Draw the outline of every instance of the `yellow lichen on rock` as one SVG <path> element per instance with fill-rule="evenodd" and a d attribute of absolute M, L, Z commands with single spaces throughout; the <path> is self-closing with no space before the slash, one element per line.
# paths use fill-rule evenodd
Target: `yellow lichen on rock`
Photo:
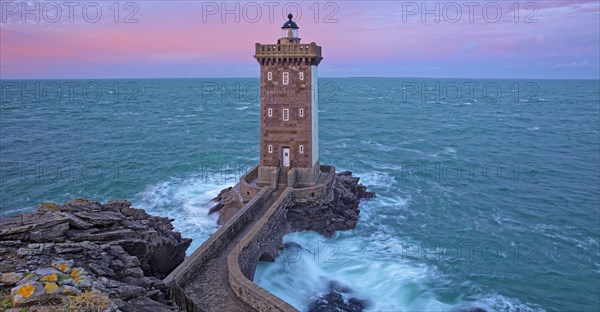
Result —
<path fill-rule="evenodd" d="M 60 211 L 62 207 L 55 203 L 51 202 L 43 202 L 39 204 L 38 208 L 39 210 L 44 212 L 49 211 Z"/>
<path fill-rule="evenodd" d="M 55 283 L 46 283 L 44 287 L 45 293 L 48 294 L 52 294 L 58 292 L 59 288 L 59 286 Z"/>
<path fill-rule="evenodd" d="M 35 287 L 41 284 L 27 283 L 16 287 L 11 290 L 12 302 L 12 306 L 19 306 L 23 304 L 27 304 L 27 303 L 32 301 L 36 301 L 36 293 L 40 291 Z"/>
<path fill-rule="evenodd" d="M 68 262 L 70 261 L 58 260 L 60 261 L 52 261 L 52 267 L 53 267 L 59 270 L 64 273 L 69 273 L 71 269 L 72 263 Z"/>
<path fill-rule="evenodd" d="M 44 276 L 40 279 L 40 281 L 45 282 L 56 282 L 58 279 L 57 274 L 52 274 Z"/>
<path fill-rule="evenodd" d="M 35 286 L 31 284 L 26 284 L 22 286 L 17 290 L 17 294 L 23 297 L 24 298 L 29 298 L 35 291 Z"/>
<path fill-rule="evenodd" d="M 74 281 L 77 282 L 80 280 L 79 275 L 79 274 L 78 270 L 75 268 L 74 267 L 70 274 Z"/>

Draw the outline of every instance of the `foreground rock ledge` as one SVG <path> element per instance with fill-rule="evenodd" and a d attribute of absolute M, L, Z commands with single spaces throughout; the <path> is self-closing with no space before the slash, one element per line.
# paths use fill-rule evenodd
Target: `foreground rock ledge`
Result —
<path fill-rule="evenodd" d="M 132 208 L 129 201 L 110 201 L 104 204 L 91 200 L 78 198 L 61 205 L 43 202 L 35 212 L 0 219 L 0 278 L 0 294 L 5 295 L 11 292 L 29 295 L 26 300 L 17 296 L 16 306 L 24 305 L 28 302 L 56 307 L 60 292 L 71 295 L 87 291 L 107 295 L 111 301 L 108 310 L 135 311 L 171 311 L 176 309 L 165 297 L 165 286 L 161 280 L 183 261 L 192 239 L 182 238 L 180 233 L 173 231 L 172 219 L 151 216 L 141 209 Z M 71 273 L 74 268 L 84 273 L 84 279 L 74 279 Z M 21 287 L 29 283 L 32 287 Z M 44 288 L 36 293 L 40 286 Z"/>

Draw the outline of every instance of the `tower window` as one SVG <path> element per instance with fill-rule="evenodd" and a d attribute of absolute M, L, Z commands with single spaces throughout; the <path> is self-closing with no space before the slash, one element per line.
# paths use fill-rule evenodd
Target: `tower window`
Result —
<path fill-rule="evenodd" d="M 268 145 L 268 152 L 271 153 L 273 152 L 273 146 L 272 145 Z"/>
<path fill-rule="evenodd" d="M 272 72 L 268 72 L 267 77 L 268 75 L 268 80 L 271 81 L 272 79 Z"/>
<path fill-rule="evenodd" d="M 300 153 L 304 153 L 304 146 L 302 145 L 299 146 L 299 151 Z"/>
<path fill-rule="evenodd" d="M 273 111 L 270 107 L 268 110 L 268 116 L 271 117 L 272 117 L 273 113 Z"/>
<path fill-rule="evenodd" d="M 289 119 L 289 109 L 283 109 L 283 119 L 284 121 L 288 121 Z"/>
<path fill-rule="evenodd" d="M 304 72 L 300 72 L 299 74 L 299 78 L 300 80 L 304 80 Z"/>
<path fill-rule="evenodd" d="M 304 109 L 299 109 L 299 116 L 302 117 L 304 116 Z"/>
<path fill-rule="evenodd" d="M 289 74 L 288 72 L 284 72 L 283 75 L 283 82 L 282 80 L 283 85 L 288 85 L 289 83 Z"/>

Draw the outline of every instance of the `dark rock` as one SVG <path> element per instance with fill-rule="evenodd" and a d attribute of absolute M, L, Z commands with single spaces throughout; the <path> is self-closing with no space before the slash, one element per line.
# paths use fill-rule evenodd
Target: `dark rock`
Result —
<path fill-rule="evenodd" d="M 122 280 L 126 283 L 141 287 L 143 287 L 147 289 L 149 289 L 156 285 L 161 283 L 161 281 L 157 279 L 153 279 L 148 277 L 135 277 L 127 276 Z"/>
<path fill-rule="evenodd" d="M 137 298 L 145 296 L 145 294 L 146 290 L 142 287 L 128 284 L 124 283 L 120 283 L 119 287 L 114 288 L 114 290 L 118 295 L 118 297 L 124 300 L 132 299 L 133 298 Z"/>
<path fill-rule="evenodd" d="M 76 216 L 88 221 L 95 225 L 102 225 L 104 226 L 114 224 L 123 219 L 123 215 L 119 213 L 106 211 L 81 211 L 77 212 L 73 212 Z"/>
<path fill-rule="evenodd" d="M 363 198 L 366 199 L 373 199 L 375 197 L 375 193 L 373 192 L 365 192 Z"/>
<path fill-rule="evenodd" d="M 242 208 L 244 203 L 242 198 L 239 194 L 236 189 L 232 187 L 229 187 L 224 189 L 212 200 L 217 202 L 209 211 L 209 214 L 219 212 L 219 218 L 217 222 L 220 226 L 226 222 L 238 212 Z"/>
<path fill-rule="evenodd" d="M 142 269 L 138 267 L 134 267 L 136 268 L 130 268 L 124 269 L 120 271 L 120 275 L 129 277 L 142 278 L 144 275 L 144 273 Z"/>
<path fill-rule="evenodd" d="M 370 199 L 375 197 L 375 193 L 366 191 L 367 187 L 359 183 L 359 178 L 352 176 L 352 173 L 348 171 L 337 173 L 331 191 L 332 197 L 324 196 L 323 199 L 309 203 L 302 201 L 292 202 L 288 205 L 287 218 L 290 222 L 293 230 L 314 230 L 326 236 L 331 236 L 337 231 L 351 229 L 355 227 L 360 213 L 359 204 L 362 199 Z"/>
<path fill-rule="evenodd" d="M 56 224 L 50 227 L 42 228 L 31 231 L 29 237 L 29 241 L 34 242 L 62 241 L 66 238 L 64 236 L 65 232 L 69 229 L 69 223 L 65 222 L 63 223 Z"/>
<path fill-rule="evenodd" d="M 77 283 L 79 287 L 90 287 L 110 296 L 111 300 L 123 307 L 122 311 L 173 311 L 166 299 L 166 288 L 161 279 L 184 260 L 185 252 L 191 243 L 191 239 L 182 238 L 180 233 L 173 231 L 172 219 L 151 216 L 142 209 L 132 208 L 129 201 L 111 201 L 105 204 L 91 200 L 78 198 L 61 205 L 50 203 L 41 203 L 38 211 L 0 219 L 0 271 L 7 272 L 39 271 L 41 273 L 58 272 L 54 269 L 48 269 L 51 263 L 67 262 L 84 269 Z"/>
<path fill-rule="evenodd" d="M 69 212 L 61 212 L 60 215 L 66 218 L 69 224 L 73 227 L 79 229 L 88 229 L 94 226 L 93 224 L 89 223 Z"/>
<path fill-rule="evenodd" d="M 122 301 L 117 304 L 120 310 L 124 312 L 146 312 L 150 311 L 157 312 L 166 312 L 177 311 L 176 309 L 167 306 L 161 303 L 155 301 L 148 298 L 139 298 L 126 302 Z"/>
<path fill-rule="evenodd" d="M 131 202 L 130 202 L 126 200 L 112 200 L 106 203 L 107 204 L 102 205 L 102 209 L 105 210 L 119 211 L 123 214 L 125 215 L 124 211 L 123 210 L 131 207 Z M 145 215 L 145 211 L 142 209 L 138 209 L 132 208 L 133 210 L 137 210 L 142 211 Z M 145 216 L 140 216 L 143 217 L 148 217 L 150 216 L 146 214 Z"/>
<path fill-rule="evenodd" d="M 78 238 L 74 240 L 98 241 L 106 241 L 117 240 L 125 238 L 133 238 L 139 236 L 133 230 L 129 229 L 119 229 L 121 230 L 103 231 L 92 234 L 89 234 L 85 236 Z"/>
<path fill-rule="evenodd" d="M 95 262 L 92 262 L 88 264 L 88 266 L 93 274 L 94 273 L 97 276 L 116 277 L 116 273 L 105 264 L 102 265 Z"/>
<path fill-rule="evenodd" d="M 63 205 L 64 208 L 70 211 L 102 211 L 102 204 L 99 202 L 94 200 L 82 198 L 73 198 L 68 202 Z"/>
<path fill-rule="evenodd" d="M 121 209 L 121 212 L 124 216 L 136 219 L 146 219 L 150 217 L 143 209 L 139 209 L 133 208 L 125 207 Z"/>
<path fill-rule="evenodd" d="M 68 238 L 75 241 L 82 241 L 86 239 L 84 238 L 92 234 L 100 232 L 100 229 L 94 228 L 89 228 L 91 229 L 81 230 L 71 230 L 66 233 L 67 238 Z"/>
<path fill-rule="evenodd" d="M 369 304 L 368 301 L 352 297 L 352 290 L 332 280 L 328 293 L 309 303 L 309 307 L 308 311 L 313 312 L 337 312 L 341 311 L 346 312 L 360 312 L 367 308 Z M 343 294 L 347 297 L 351 297 L 347 300 L 345 300 Z"/>
<path fill-rule="evenodd" d="M 54 245 L 54 249 L 57 254 L 74 253 L 82 252 L 83 248 L 80 244 L 76 243 L 62 243 L 60 244 L 56 244 Z"/>
<path fill-rule="evenodd" d="M 209 209 L 209 214 L 216 213 L 214 212 L 219 212 L 224 206 L 225 205 L 221 202 L 216 202 L 218 203 Z"/>

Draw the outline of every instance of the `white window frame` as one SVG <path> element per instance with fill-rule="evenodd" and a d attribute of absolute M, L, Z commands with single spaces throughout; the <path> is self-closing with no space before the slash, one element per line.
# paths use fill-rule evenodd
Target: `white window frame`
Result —
<path fill-rule="evenodd" d="M 272 72 L 268 72 L 267 77 L 270 82 L 272 79 L 272 75 L 273 77 Z"/>
<path fill-rule="evenodd" d="M 289 72 L 283 72 L 282 80 L 282 84 L 285 85 L 289 85 Z"/>
<path fill-rule="evenodd" d="M 273 116 L 273 112 L 272 108 L 268 108 L 268 117 L 272 117 Z"/>
<path fill-rule="evenodd" d="M 300 80 L 304 80 L 304 72 L 300 71 L 302 72 L 299 72 L 299 78 Z"/>
<path fill-rule="evenodd" d="M 304 109 L 300 108 L 299 111 L 299 115 L 300 117 L 304 117 Z"/>
<path fill-rule="evenodd" d="M 299 153 L 303 154 L 304 152 L 304 147 L 305 146 L 301 145 L 299 147 Z"/>
<path fill-rule="evenodd" d="M 273 153 L 273 145 L 268 145 L 268 151 L 269 153 Z"/>
<path fill-rule="evenodd" d="M 289 109 L 283 109 L 283 121 L 289 121 Z"/>

